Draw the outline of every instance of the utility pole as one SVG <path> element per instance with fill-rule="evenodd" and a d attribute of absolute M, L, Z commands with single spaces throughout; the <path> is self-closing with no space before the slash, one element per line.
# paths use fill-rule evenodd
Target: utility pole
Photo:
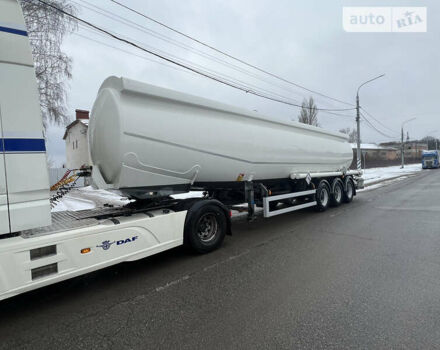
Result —
<path fill-rule="evenodd" d="M 357 133 L 357 169 L 358 171 L 361 170 L 361 158 L 360 139 L 360 110 L 359 99 L 359 95 L 357 92 L 356 101 L 356 108 L 357 116 L 356 114 Z"/>
<path fill-rule="evenodd" d="M 404 140 L 403 125 L 402 123 L 401 132 L 401 168 L 404 168 L 404 143 L 403 145 Z"/>
<path fill-rule="evenodd" d="M 404 168 L 404 130 L 403 128 L 404 124 L 413 120 L 417 118 L 415 117 L 408 119 L 403 122 L 401 126 L 401 168 Z"/>
<path fill-rule="evenodd" d="M 356 97 L 356 115 L 357 135 L 357 170 L 359 171 L 363 170 L 361 168 L 361 163 L 362 163 L 361 159 L 360 138 L 360 110 L 359 95 L 359 91 L 361 87 L 370 82 L 379 78 L 383 77 L 385 74 L 381 74 L 383 75 L 378 76 L 363 83 L 358 87 Z"/>

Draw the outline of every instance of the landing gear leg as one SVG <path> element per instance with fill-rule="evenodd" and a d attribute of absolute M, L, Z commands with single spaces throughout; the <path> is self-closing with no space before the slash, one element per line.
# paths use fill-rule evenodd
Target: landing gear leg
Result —
<path fill-rule="evenodd" d="M 255 218 L 255 207 L 254 186 L 252 182 L 252 181 L 246 181 L 245 184 L 245 197 L 246 201 L 248 204 L 248 213 L 247 220 L 250 222 L 254 220 Z"/>

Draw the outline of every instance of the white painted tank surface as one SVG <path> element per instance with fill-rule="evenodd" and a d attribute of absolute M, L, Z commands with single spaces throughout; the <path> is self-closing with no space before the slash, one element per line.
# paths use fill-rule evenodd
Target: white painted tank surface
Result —
<path fill-rule="evenodd" d="M 90 151 L 94 168 L 93 176 L 99 187 L 118 189 L 130 197 L 140 198 L 188 191 L 192 184 L 197 187 L 221 186 L 251 179 L 255 180 L 286 179 L 292 174 L 298 173 L 338 171 L 349 167 L 352 160 L 352 150 L 345 135 L 294 122 L 276 121 L 262 115 L 194 96 L 124 78 L 109 77 L 102 84 L 92 110 L 89 132 Z"/>

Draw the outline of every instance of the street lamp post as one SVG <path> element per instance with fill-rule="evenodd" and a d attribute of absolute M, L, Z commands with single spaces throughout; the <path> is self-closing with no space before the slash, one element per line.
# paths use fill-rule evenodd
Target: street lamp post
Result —
<path fill-rule="evenodd" d="M 360 88 L 368 83 L 385 76 L 385 74 L 381 74 L 383 75 L 378 76 L 363 83 L 358 87 L 356 97 L 356 114 L 357 134 L 357 170 L 360 171 L 361 169 L 361 160 L 360 139 L 360 111 L 359 96 L 359 92 Z"/>
<path fill-rule="evenodd" d="M 401 168 L 404 168 L 404 132 L 403 128 L 404 124 L 413 120 L 417 118 L 415 117 L 408 119 L 403 122 L 401 126 Z"/>

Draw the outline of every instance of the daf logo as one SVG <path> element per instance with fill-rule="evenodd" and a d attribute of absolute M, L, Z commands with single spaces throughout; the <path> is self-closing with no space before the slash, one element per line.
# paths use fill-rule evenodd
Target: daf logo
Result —
<path fill-rule="evenodd" d="M 108 240 L 104 241 L 103 241 L 101 245 L 97 245 L 97 247 L 100 247 L 104 250 L 109 250 L 111 246 L 111 245 L 115 243 L 115 241 L 111 242 Z"/>
<path fill-rule="evenodd" d="M 123 244 L 131 243 L 137 240 L 138 238 L 138 236 L 134 236 L 134 237 L 122 239 L 121 240 L 113 241 L 107 240 L 102 242 L 101 245 L 97 245 L 97 247 L 101 247 L 104 250 L 109 250 L 114 243 L 116 243 L 116 246 L 125 245 Z"/>

